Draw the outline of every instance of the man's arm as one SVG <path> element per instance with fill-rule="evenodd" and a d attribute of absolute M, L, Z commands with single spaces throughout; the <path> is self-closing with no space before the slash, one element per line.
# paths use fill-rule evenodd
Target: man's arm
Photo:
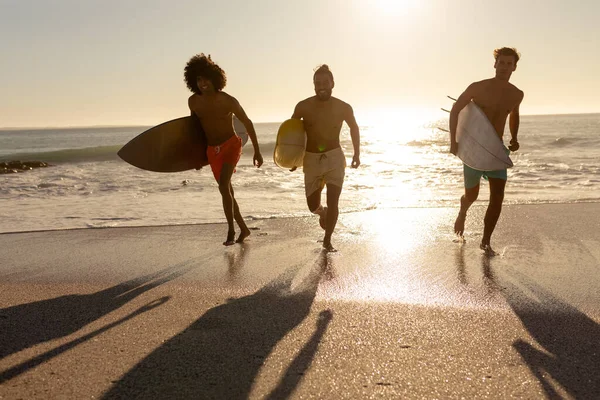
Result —
<path fill-rule="evenodd" d="M 354 150 L 354 153 L 351 165 L 352 168 L 357 168 L 360 164 L 360 134 L 359 127 L 355 119 L 352 107 L 348 104 L 347 107 L 344 119 L 350 128 L 350 132 Z"/>
<path fill-rule="evenodd" d="M 468 105 L 474 96 L 475 87 L 476 83 L 473 83 L 459 96 L 457 100 L 454 104 L 451 110 L 450 115 L 449 121 L 450 135 L 450 152 L 455 155 L 457 154 L 458 146 L 456 140 L 456 131 L 458 119 L 458 116 L 461 110 Z"/>
<path fill-rule="evenodd" d="M 303 119 L 303 108 L 302 106 L 303 102 L 299 102 L 296 106 L 294 110 L 293 114 L 291 117 L 291 119 Z M 288 171 L 293 172 L 298 168 L 298 167 L 294 166 Z"/>
<path fill-rule="evenodd" d="M 520 113 L 519 108 L 524 96 L 523 92 L 521 92 L 519 101 L 515 108 L 511 111 L 509 119 L 509 125 L 511 136 L 510 145 L 508 147 L 510 151 L 517 151 L 520 146 L 518 142 L 518 133 L 520 122 Z"/>
<path fill-rule="evenodd" d="M 294 119 L 302 119 L 303 117 L 302 106 L 302 102 L 299 102 L 296 106 L 294 110 L 293 114 L 291 118 Z"/>
<path fill-rule="evenodd" d="M 230 96 L 232 104 L 232 111 L 235 116 L 242 122 L 247 131 L 248 135 L 252 142 L 254 150 L 254 165 L 260 167 L 263 163 L 263 159 L 261 154 L 257 137 L 252 121 L 248 117 L 238 101 L 234 97 Z"/>
<path fill-rule="evenodd" d="M 188 98 L 188 106 L 190 110 L 193 114 L 195 114 L 194 107 L 195 109 L 194 95 L 193 95 Z"/>

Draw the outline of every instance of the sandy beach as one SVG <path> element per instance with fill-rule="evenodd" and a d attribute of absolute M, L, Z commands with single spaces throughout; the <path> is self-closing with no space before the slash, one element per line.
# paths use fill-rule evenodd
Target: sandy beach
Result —
<path fill-rule="evenodd" d="M 252 221 L 252 236 L 246 244 L 223 248 L 225 224 L 69 230 L 0 234 L 0 399 L 97 398 L 273 398 L 530 398 L 600 398 L 600 203 L 528 205 L 506 205 L 491 243 L 501 255 L 489 259 L 479 251 L 485 202 L 474 205 L 467 219 L 465 243 L 456 243 L 452 230 L 457 208 L 409 208 L 341 214 L 333 243 L 340 252 L 327 254 L 320 250 L 322 233 L 315 218 L 295 218 Z"/>

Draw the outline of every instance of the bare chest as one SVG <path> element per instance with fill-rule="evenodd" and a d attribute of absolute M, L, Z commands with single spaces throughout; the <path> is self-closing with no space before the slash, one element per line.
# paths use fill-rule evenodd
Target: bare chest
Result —
<path fill-rule="evenodd" d="M 517 98 L 511 93 L 495 91 L 489 91 L 491 92 L 481 94 L 473 98 L 473 100 L 482 110 L 488 117 L 489 120 L 493 123 L 505 120 L 512 110 L 517 106 Z"/>
<path fill-rule="evenodd" d="M 230 116 L 232 112 L 229 106 L 226 102 L 218 100 L 213 101 L 205 100 L 198 100 L 194 105 L 194 111 L 200 119 L 209 119 L 213 120 L 226 118 Z"/>
<path fill-rule="evenodd" d="M 324 133 L 331 130 L 339 130 L 341 127 L 344 120 L 344 116 L 343 111 L 338 109 L 335 107 L 315 107 L 304 115 L 304 122 L 305 128 L 308 132 L 312 130 L 317 130 Z"/>

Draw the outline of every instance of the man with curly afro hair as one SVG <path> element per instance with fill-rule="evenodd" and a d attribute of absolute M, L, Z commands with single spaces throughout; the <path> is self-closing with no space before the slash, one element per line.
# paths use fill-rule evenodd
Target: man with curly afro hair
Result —
<path fill-rule="evenodd" d="M 231 179 L 242 152 L 242 141 L 233 128 L 233 116 L 237 117 L 244 125 L 252 142 L 254 150 L 253 163 L 256 167 L 260 167 L 263 163 L 255 130 L 252 123 L 237 100 L 221 90 L 226 86 L 226 74 L 209 56 L 202 54 L 194 55 L 188 62 L 184 71 L 184 76 L 187 87 L 194 93 L 187 101 L 192 114 L 198 117 L 207 139 L 207 157 L 215 178 L 218 182 L 224 211 L 228 225 L 228 232 L 226 240 L 223 244 L 227 246 L 243 242 L 251 233 L 246 225 L 240 212 L 238 204 L 234 196 Z M 240 234 L 235 241 L 234 219 L 240 228 Z"/>
<path fill-rule="evenodd" d="M 460 145 L 456 139 L 456 134 L 459 112 L 472 101 L 482 110 L 495 129 L 498 136 L 502 140 L 507 117 L 510 116 L 509 123 L 511 137 L 510 144 L 505 151 L 516 151 L 520 148 L 517 138 L 520 120 L 519 108 L 525 94 L 515 86 L 508 81 L 515 70 L 521 55 L 513 48 L 503 47 L 493 51 L 495 62 L 495 77 L 481 81 L 473 83 L 462 93 L 455 103 L 450 114 L 450 152 L 456 156 Z M 501 212 L 507 178 L 507 170 L 485 171 L 475 170 L 464 164 L 463 168 L 465 192 L 460 201 L 460 210 L 454 226 L 455 233 L 461 237 L 463 236 L 467 210 L 478 197 L 481 176 L 489 181 L 490 191 L 490 200 L 484 219 L 484 230 L 480 247 L 486 255 L 491 256 L 496 255 L 491 246 L 491 237 Z"/>
<path fill-rule="evenodd" d="M 340 134 L 344 121 L 349 125 L 354 152 L 351 167 L 356 169 L 360 164 L 360 136 L 359 129 L 351 106 L 343 101 L 331 96 L 334 85 L 333 75 L 328 66 L 324 64 L 318 67 L 313 74 L 313 82 L 315 95 L 300 102 L 296 105 L 292 118 L 303 120 L 307 140 L 303 166 L 306 198 L 309 211 L 320 216 L 320 225 L 325 231 L 323 242 L 323 248 L 331 253 L 336 251 L 331 242 L 331 237 L 336 225 L 339 213 L 338 204 L 345 176 L 346 160 L 340 144 Z M 327 191 L 327 207 L 321 206 L 321 193 L 326 184 Z"/>

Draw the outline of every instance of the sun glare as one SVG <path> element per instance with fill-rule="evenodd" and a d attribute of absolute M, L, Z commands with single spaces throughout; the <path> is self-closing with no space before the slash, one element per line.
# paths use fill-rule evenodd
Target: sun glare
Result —
<path fill-rule="evenodd" d="M 420 139 L 424 136 L 428 136 L 431 130 L 428 126 L 436 119 L 434 111 L 427 109 L 413 109 L 405 107 L 403 108 L 380 108 L 366 112 L 357 118 L 361 124 L 369 126 L 371 130 L 377 131 L 379 138 L 386 137 L 393 137 L 402 142 L 407 142 Z"/>
<path fill-rule="evenodd" d="M 410 11 L 417 6 L 418 2 L 417 0 L 374 0 L 371 4 L 382 14 L 386 15 L 395 16 L 407 14 Z"/>

